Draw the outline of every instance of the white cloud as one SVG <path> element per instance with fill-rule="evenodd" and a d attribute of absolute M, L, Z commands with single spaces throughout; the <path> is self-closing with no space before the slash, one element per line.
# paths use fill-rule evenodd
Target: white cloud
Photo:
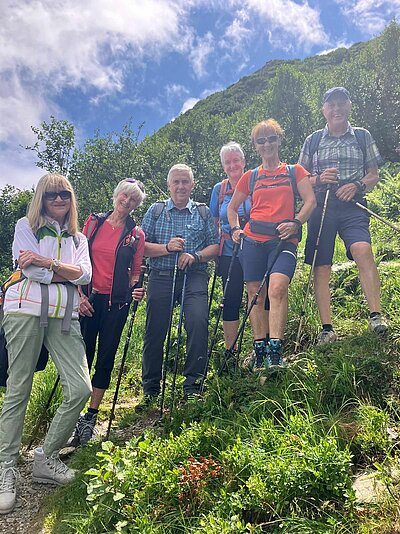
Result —
<path fill-rule="evenodd" d="M 313 46 L 327 42 L 327 36 L 320 20 L 320 14 L 318 10 L 310 7 L 307 1 L 300 4 L 292 0 L 270 0 L 263 2 L 256 0 L 247 0 L 246 4 L 260 19 L 263 24 L 265 24 L 270 34 L 270 42 L 272 46 L 276 45 L 287 50 L 301 48 L 308 50 Z M 287 35 L 291 35 L 290 39 Z"/>
<path fill-rule="evenodd" d="M 382 31 L 387 23 L 394 17 L 400 18 L 400 0 L 336 0 L 341 7 L 343 14 L 348 17 L 362 30 L 364 34 L 371 36 L 376 34 Z"/>
<path fill-rule="evenodd" d="M 0 188 L 2 188 L 6 185 L 9 184 L 21 189 L 29 189 L 36 184 L 39 179 L 45 172 L 44 170 L 35 166 L 35 158 L 33 153 L 17 147 L 13 148 L 8 148 L 4 147 L 0 152 Z"/>
<path fill-rule="evenodd" d="M 214 38 L 210 32 L 207 32 L 204 36 L 196 39 L 196 43 L 189 54 L 189 60 L 195 73 L 198 78 L 202 78 L 206 73 L 206 66 L 209 55 L 214 51 L 215 45 Z"/>
<path fill-rule="evenodd" d="M 334 47 L 320 51 L 317 55 L 325 55 L 338 49 L 339 48 L 348 48 L 354 44 L 355 43 L 344 41 L 338 41 Z"/>
<path fill-rule="evenodd" d="M 190 97 L 184 102 L 180 111 L 178 115 L 183 114 L 194 107 L 194 106 L 200 99 L 192 97 Z"/>
<path fill-rule="evenodd" d="M 33 139 L 30 126 L 39 124 L 53 114 L 59 117 L 66 116 L 54 102 L 65 88 L 73 88 L 91 94 L 90 104 L 97 105 L 110 95 L 123 89 L 127 70 L 142 67 L 144 58 L 149 57 L 157 61 L 166 50 L 183 52 L 191 33 L 184 25 L 185 13 L 178 1 L 162 0 L 118 0 L 118 5 L 112 0 L 20 0 L 12 1 L 1 0 L 2 22 L 0 26 L 0 141 L 7 142 L 6 148 L 2 147 L 3 161 L 6 153 L 19 143 L 30 143 Z"/>
<path fill-rule="evenodd" d="M 166 93 L 168 97 L 173 97 L 178 96 L 178 97 L 189 93 L 189 89 L 181 84 L 177 84 L 173 83 L 175 84 L 167 84 L 165 88 Z"/>

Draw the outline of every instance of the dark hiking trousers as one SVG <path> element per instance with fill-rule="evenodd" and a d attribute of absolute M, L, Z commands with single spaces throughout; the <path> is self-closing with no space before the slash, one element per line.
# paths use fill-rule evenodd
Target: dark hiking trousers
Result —
<path fill-rule="evenodd" d="M 169 321 L 173 275 L 172 271 L 162 271 L 152 270 L 149 276 L 147 291 L 147 311 L 142 366 L 142 386 L 145 394 L 155 395 L 159 393 L 162 374 L 163 348 L 168 329 Z M 186 359 L 183 373 L 185 377 L 184 390 L 185 394 L 199 392 L 200 382 L 205 370 L 208 341 L 208 276 L 206 272 L 188 270 L 184 304 L 184 326 L 187 334 L 186 353 Z M 181 299 L 183 280 L 183 272 L 179 271 L 176 283 L 175 299 L 178 303 Z M 175 356 L 174 347 L 170 352 L 170 356 Z"/>
<path fill-rule="evenodd" d="M 94 299 L 93 306 L 95 311 L 92 317 L 84 316 L 80 318 L 82 336 L 86 346 L 86 356 L 89 368 L 91 370 L 95 354 L 97 337 L 98 343 L 97 357 L 95 365 L 95 372 L 92 378 L 92 386 L 101 389 L 107 389 L 110 383 L 112 370 L 113 370 L 116 352 L 119 344 L 121 335 L 128 316 L 129 306 L 124 304 L 114 304 L 109 308 L 109 295 L 101 294 L 97 294 Z"/>

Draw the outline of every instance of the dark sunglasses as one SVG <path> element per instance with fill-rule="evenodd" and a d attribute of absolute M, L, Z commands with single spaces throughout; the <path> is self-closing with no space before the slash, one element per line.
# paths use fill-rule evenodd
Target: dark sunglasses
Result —
<path fill-rule="evenodd" d="M 44 199 L 51 201 L 55 201 L 59 196 L 61 200 L 70 200 L 72 195 L 70 191 L 64 190 L 57 192 L 52 191 L 46 192 L 44 194 Z"/>
<path fill-rule="evenodd" d="M 260 137 L 255 140 L 256 144 L 264 144 L 267 142 L 271 144 L 278 141 L 278 135 L 269 135 L 271 136 L 261 137 Z"/>
<path fill-rule="evenodd" d="M 143 193 L 145 191 L 144 186 L 144 185 L 141 181 L 131 178 L 127 178 L 123 180 L 126 182 L 134 184 L 135 182 Z"/>

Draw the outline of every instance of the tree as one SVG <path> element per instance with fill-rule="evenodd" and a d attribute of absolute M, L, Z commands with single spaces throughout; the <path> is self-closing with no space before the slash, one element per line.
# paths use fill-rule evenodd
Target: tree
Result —
<path fill-rule="evenodd" d="M 33 191 L 22 191 L 10 185 L 6 185 L 0 192 L 0 219 L 2 222 L 0 228 L 0 271 L 4 276 L 12 267 L 12 244 L 15 226 L 18 219 L 26 215 L 27 207 L 33 195 Z"/>
<path fill-rule="evenodd" d="M 57 172 L 64 175 L 67 175 L 72 161 L 73 151 L 75 144 L 75 133 L 74 126 L 66 120 L 57 120 L 54 116 L 50 116 L 50 123 L 43 121 L 39 127 L 31 126 L 32 130 L 37 137 L 37 142 L 32 146 L 26 146 L 26 150 L 31 150 L 36 153 L 38 160 L 36 163 L 37 166 L 44 169 L 49 172 Z"/>

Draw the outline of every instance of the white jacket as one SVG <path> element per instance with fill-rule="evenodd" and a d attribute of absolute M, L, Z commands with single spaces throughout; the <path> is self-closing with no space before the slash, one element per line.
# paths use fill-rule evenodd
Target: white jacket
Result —
<path fill-rule="evenodd" d="M 17 221 L 12 249 L 14 260 L 19 258 L 21 250 L 30 250 L 47 257 L 58 259 L 63 262 L 80 266 L 83 274 L 78 279 L 69 281 L 76 286 L 88 284 L 91 280 L 92 272 L 87 240 L 83 233 L 78 233 L 75 238 L 68 234 L 66 227 L 61 229 L 56 221 L 50 220 L 45 228 L 40 229 L 39 241 L 32 231 L 28 219 L 25 217 Z M 17 284 L 10 286 L 6 293 L 4 303 L 4 314 L 20 314 L 34 316 L 40 316 L 41 310 L 41 291 L 40 284 L 46 284 L 49 288 L 49 300 L 48 317 L 55 318 L 60 318 L 64 316 L 67 299 L 67 291 L 65 285 L 60 283 L 52 283 L 53 272 L 45 268 L 31 265 L 22 271 L 27 278 Z M 77 288 L 75 288 L 74 295 L 73 311 L 72 318 L 78 318 L 79 298 Z"/>

